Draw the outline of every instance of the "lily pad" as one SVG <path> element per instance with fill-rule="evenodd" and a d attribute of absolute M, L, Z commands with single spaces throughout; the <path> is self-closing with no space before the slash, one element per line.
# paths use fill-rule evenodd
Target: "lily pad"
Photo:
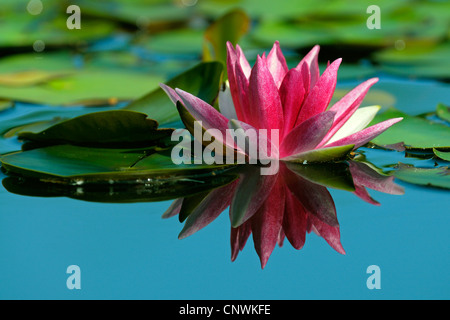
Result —
<path fill-rule="evenodd" d="M 0 100 L 0 112 L 11 108 L 14 107 L 14 103 L 12 101 L 6 100 Z"/>
<path fill-rule="evenodd" d="M 371 141 L 373 143 L 380 146 L 393 145 L 403 142 L 407 149 L 423 149 L 442 148 L 446 149 L 450 148 L 450 127 L 439 123 L 436 123 L 420 117 L 411 116 L 393 108 L 389 108 L 375 117 L 371 124 L 373 124 L 392 118 L 401 117 L 405 118 L 403 120 L 391 127 L 383 133 Z"/>
<path fill-rule="evenodd" d="M 158 129 L 158 123 L 154 120 L 148 119 L 146 114 L 131 111 L 120 110 L 106 111 L 87 114 L 68 120 L 60 122 L 38 133 L 26 132 L 19 133 L 18 139 L 29 141 L 39 145 L 72 144 L 77 145 L 120 148 L 127 147 L 129 148 L 134 147 L 151 146 L 159 140 L 169 136 L 173 130 L 169 129 Z"/>
<path fill-rule="evenodd" d="M 163 79 L 163 77 L 137 72 L 110 70 L 91 70 L 76 73 L 72 75 L 49 80 L 43 84 L 26 87 L 13 87 L 0 85 L 0 97 L 11 100 L 32 103 L 48 105 L 88 105 L 115 104 L 119 101 L 127 101 L 135 99 L 141 96 L 153 88 L 156 88 Z"/>
<path fill-rule="evenodd" d="M 410 183 L 419 185 L 436 187 L 450 189 L 450 171 L 448 167 L 430 168 L 415 168 L 417 167 L 401 164 L 400 164 L 398 169 L 392 173 L 395 177 L 403 181 Z"/>
<path fill-rule="evenodd" d="M 206 174 L 210 176 L 228 170 L 231 166 L 224 165 L 188 164 L 174 164 L 170 156 L 170 151 L 158 151 L 154 148 L 126 149 L 118 149 L 96 148 L 67 145 L 58 145 L 43 148 L 11 153 L 0 157 L 1 166 L 10 174 L 52 182 L 71 185 L 81 185 L 93 183 L 128 182 L 138 183 L 153 182 L 147 179 L 171 179 L 181 176 Z M 193 178 L 191 182 L 196 182 Z"/>
<path fill-rule="evenodd" d="M 440 151 L 436 149 L 433 148 L 433 153 L 439 158 L 446 161 L 450 161 L 450 152 L 446 152 Z"/>
<path fill-rule="evenodd" d="M 283 160 L 296 163 L 302 163 L 304 164 L 318 162 L 327 162 L 331 161 L 340 160 L 346 158 L 353 149 L 354 145 L 344 145 L 346 146 L 327 147 L 306 151 L 302 153 L 294 155 L 289 156 L 283 159 Z"/>

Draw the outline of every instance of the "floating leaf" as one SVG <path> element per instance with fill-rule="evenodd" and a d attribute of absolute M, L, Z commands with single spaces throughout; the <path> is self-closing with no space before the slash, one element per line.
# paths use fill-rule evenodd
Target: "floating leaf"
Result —
<path fill-rule="evenodd" d="M 371 142 L 379 146 L 394 145 L 403 142 L 407 149 L 421 149 L 444 148 L 450 148 L 450 127 L 439 123 L 432 122 L 426 119 L 408 115 L 394 108 L 390 108 L 376 116 L 371 124 L 374 124 L 389 119 L 399 117 L 405 118 L 371 141 Z"/>
<path fill-rule="evenodd" d="M 436 115 L 440 118 L 450 123 L 450 108 L 443 104 L 438 104 L 437 108 L 436 109 Z"/>
<path fill-rule="evenodd" d="M 450 171 L 448 167 L 430 168 L 415 168 L 417 167 L 401 164 L 400 164 L 398 169 L 392 173 L 395 177 L 403 181 L 414 184 L 437 187 L 443 188 L 450 189 Z"/>
<path fill-rule="evenodd" d="M 60 105 L 115 104 L 119 101 L 127 101 L 135 99 L 144 94 L 153 88 L 156 88 L 163 79 L 159 76 L 145 74 L 138 72 L 107 70 L 98 70 L 96 71 L 89 71 L 79 72 L 69 76 L 50 80 L 42 84 L 29 87 L 18 87 L 0 86 L 0 97 L 12 100 L 47 105 Z"/>
<path fill-rule="evenodd" d="M 311 162 L 326 162 L 338 160 L 346 158 L 353 149 L 355 145 L 344 145 L 346 146 L 326 147 L 307 151 L 284 158 L 284 160 L 294 162 L 301 163 L 305 164 Z"/>
<path fill-rule="evenodd" d="M 46 82 L 52 79 L 60 77 L 67 74 L 62 72 L 51 72 L 39 70 L 32 70 L 28 71 L 22 71 L 11 73 L 4 73 L 0 74 L 0 86 L 22 87 L 29 86 Z"/>
<path fill-rule="evenodd" d="M 57 145 L 53 146 L 1 155 L 0 160 L 2 166 L 7 172 L 25 177 L 66 184 L 81 185 L 88 183 L 131 182 L 139 180 L 142 184 L 148 179 L 169 179 L 176 176 L 193 174 L 197 175 L 206 174 L 210 176 L 226 170 L 233 166 L 221 165 L 191 164 L 174 164 L 170 156 L 170 152 L 156 152 L 155 148 L 125 149 L 92 148 L 68 145 Z"/>
<path fill-rule="evenodd" d="M 18 136 L 19 139 L 29 141 L 39 145 L 69 144 L 89 146 L 121 148 L 126 147 L 130 148 L 135 147 L 152 146 L 159 140 L 168 136 L 172 133 L 172 129 L 158 129 L 158 123 L 154 120 L 147 118 L 146 114 L 131 111 L 119 110 L 106 111 L 87 114 L 68 120 L 60 122 L 38 133 L 26 132 L 21 132 Z"/>
<path fill-rule="evenodd" d="M 438 157 L 443 160 L 448 161 L 450 161 L 450 152 L 446 152 L 440 151 L 434 148 L 433 149 L 433 153 Z"/>
<path fill-rule="evenodd" d="M 11 108 L 15 105 L 14 104 L 12 101 L 6 100 L 0 100 L 0 112 Z"/>

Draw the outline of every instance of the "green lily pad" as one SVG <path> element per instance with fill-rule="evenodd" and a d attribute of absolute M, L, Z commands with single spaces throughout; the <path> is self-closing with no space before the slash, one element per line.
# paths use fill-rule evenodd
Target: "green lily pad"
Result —
<path fill-rule="evenodd" d="M 450 161 L 450 152 L 446 152 L 440 151 L 436 149 L 433 148 L 433 153 L 438 157 L 443 160 L 448 161 Z"/>
<path fill-rule="evenodd" d="M 209 175 L 217 174 L 231 167 L 226 165 L 184 164 L 174 164 L 170 156 L 170 151 L 158 151 L 154 148 L 126 149 L 118 149 L 96 148 L 67 145 L 52 146 L 2 155 L 0 159 L 2 166 L 8 173 L 51 182 L 73 185 L 83 185 L 89 183 L 130 182 L 144 183 L 153 181 L 147 179 L 170 179 L 181 176 L 208 174 Z"/>
<path fill-rule="evenodd" d="M 58 123 L 37 133 L 29 132 L 23 132 L 19 133 L 18 138 L 39 145 L 72 144 L 77 145 L 120 148 L 127 147 L 134 147 L 151 146 L 159 140 L 170 136 L 173 130 L 169 129 L 158 129 L 158 123 L 154 120 L 147 118 L 146 114 L 131 111 L 119 110 L 92 113 L 64 121 Z"/>
<path fill-rule="evenodd" d="M 436 187 L 450 189 L 450 171 L 448 167 L 431 168 L 415 168 L 417 167 L 401 164 L 400 164 L 398 169 L 392 173 L 395 177 L 403 181 L 410 183 L 419 185 Z"/>
<path fill-rule="evenodd" d="M 111 70 L 90 70 L 88 71 L 81 71 L 69 76 L 61 77 L 54 79 L 50 79 L 45 83 L 28 87 L 13 87 L 0 85 L 0 97 L 7 99 L 32 103 L 48 105 L 88 105 L 115 104 L 119 101 L 127 101 L 135 99 L 141 96 L 157 86 L 163 79 L 163 77 L 136 72 Z"/>
<path fill-rule="evenodd" d="M 444 120 L 450 123 L 450 108 L 443 104 L 438 104 L 437 108 L 436 109 L 436 115 L 443 120 Z"/>
<path fill-rule="evenodd" d="M 380 135 L 372 140 L 371 142 L 377 145 L 382 146 L 398 144 L 403 142 L 407 149 L 426 149 L 439 148 L 450 149 L 450 127 L 439 123 L 436 123 L 420 117 L 411 116 L 393 108 L 389 108 L 375 117 L 371 124 L 373 124 L 392 118 L 403 117 L 404 119 L 390 128 Z"/>
<path fill-rule="evenodd" d="M 6 100 L 0 100 L 0 112 L 11 108 L 14 107 L 14 103 L 12 101 Z"/>
<path fill-rule="evenodd" d="M 340 160 L 346 158 L 353 149 L 355 145 L 345 145 L 347 146 L 327 147 L 321 148 L 308 151 L 298 154 L 287 157 L 282 160 L 290 162 L 294 162 L 306 164 L 308 163 L 323 162 L 327 162 L 331 161 Z"/>

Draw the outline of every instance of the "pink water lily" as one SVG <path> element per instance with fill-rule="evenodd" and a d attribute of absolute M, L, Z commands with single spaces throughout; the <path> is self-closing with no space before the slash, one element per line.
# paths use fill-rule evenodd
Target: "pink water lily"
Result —
<path fill-rule="evenodd" d="M 174 103 L 180 102 L 196 121 L 201 121 L 205 129 L 214 128 L 225 134 L 226 129 L 233 127 L 279 130 L 280 141 L 269 141 L 280 148 L 272 156 L 277 159 L 300 162 L 309 161 L 329 161 L 344 156 L 353 150 L 364 145 L 403 118 L 390 119 L 366 128 L 379 109 L 378 105 L 358 109 L 370 87 L 377 82 L 377 78 L 370 79 L 362 83 L 348 93 L 333 105 L 329 107 L 337 83 L 337 74 L 341 59 L 336 60 L 328 65 L 324 72 L 320 74 L 318 62 L 319 46 L 315 46 L 294 68 L 289 69 L 277 40 L 268 55 L 257 56 L 256 62 L 252 68 L 238 44 L 235 49 L 231 43 L 227 43 L 228 54 L 227 61 L 228 82 L 226 88 L 219 93 L 219 111 L 212 106 L 191 94 L 180 89 L 173 89 L 163 84 L 160 85 Z M 225 145 L 225 139 L 215 137 Z M 237 149 L 233 144 L 227 146 Z"/>

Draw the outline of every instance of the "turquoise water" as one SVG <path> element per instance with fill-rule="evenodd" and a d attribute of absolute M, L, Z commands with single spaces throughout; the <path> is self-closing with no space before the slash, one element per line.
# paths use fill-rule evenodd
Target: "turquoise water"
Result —
<path fill-rule="evenodd" d="M 376 207 L 363 201 L 350 192 L 330 189 L 336 206 L 345 255 L 338 253 L 314 233 L 307 234 L 304 248 L 295 251 L 286 239 L 282 248 L 276 247 L 263 271 L 250 236 L 246 246 L 235 261 L 231 263 L 230 234 L 230 223 L 227 211 L 205 228 L 185 239 L 176 238 L 183 227 L 176 217 L 162 220 L 161 216 L 172 201 L 124 204 L 95 203 L 62 197 L 35 197 L 12 194 L 0 185 L 0 299 L 446 299 L 450 298 L 449 211 L 450 199 L 448 191 L 411 185 L 400 181 L 395 181 L 405 188 L 405 195 L 392 195 L 370 190 L 370 195 L 382 204 Z M 404 159 L 401 154 L 363 149 L 370 160 L 379 165 L 401 161 L 414 164 L 415 159 Z M 448 100 L 448 87 L 440 84 L 432 87 L 422 87 L 421 99 Z M 80 289 L 69 289 L 66 282 L 70 275 L 66 272 L 69 265 L 77 265 L 80 269 Z M 380 269 L 380 289 L 369 289 L 367 267 L 377 265 Z M 417 100 L 412 110 L 432 109 L 435 104 L 432 100 L 427 109 Z M 397 96 L 400 105 L 406 102 Z M 3 116 L 11 115 L 8 110 Z"/>

